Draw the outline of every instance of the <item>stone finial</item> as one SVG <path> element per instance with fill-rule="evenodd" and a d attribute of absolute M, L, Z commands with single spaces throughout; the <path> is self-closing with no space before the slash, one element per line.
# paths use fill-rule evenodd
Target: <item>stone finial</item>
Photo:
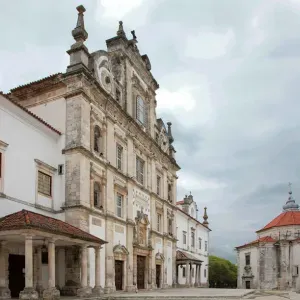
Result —
<path fill-rule="evenodd" d="M 174 141 L 174 139 L 172 135 L 171 128 L 172 123 L 171 122 L 167 122 L 168 128 L 168 134 L 169 142 L 171 145 Z"/>
<path fill-rule="evenodd" d="M 286 203 L 283 207 L 283 211 L 297 211 L 299 210 L 299 206 L 300 205 L 296 204 L 295 200 L 292 195 L 291 183 L 288 184 L 289 188 L 289 195 L 288 199 Z"/>
<path fill-rule="evenodd" d="M 203 220 L 203 225 L 208 226 L 209 224 L 207 220 L 208 220 L 207 209 L 207 207 L 204 207 L 204 213 L 203 217 L 204 221 Z"/>
<path fill-rule="evenodd" d="M 76 8 L 78 12 L 78 17 L 76 27 L 73 29 L 72 34 L 72 35 L 76 41 L 77 42 L 83 42 L 88 38 L 88 34 L 85 29 L 84 24 L 84 13 L 86 10 L 83 5 L 81 5 Z"/>
<path fill-rule="evenodd" d="M 131 33 L 133 37 L 134 40 L 137 40 L 137 38 L 135 34 L 135 30 L 132 30 Z"/>
<path fill-rule="evenodd" d="M 119 27 L 117 32 L 117 36 L 124 37 L 126 37 L 125 30 L 124 32 L 123 26 L 123 22 L 121 21 L 119 21 Z"/>

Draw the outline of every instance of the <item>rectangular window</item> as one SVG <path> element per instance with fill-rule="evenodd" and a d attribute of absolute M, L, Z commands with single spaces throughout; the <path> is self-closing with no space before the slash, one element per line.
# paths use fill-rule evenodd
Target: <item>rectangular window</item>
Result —
<path fill-rule="evenodd" d="M 144 167 L 145 163 L 144 162 L 141 158 L 137 157 L 136 158 L 136 175 L 137 181 L 141 183 L 142 184 L 144 184 Z"/>
<path fill-rule="evenodd" d="M 38 192 L 48 196 L 51 196 L 52 194 L 52 178 L 51 176 L 40 171 L 38 171 Z"/>
<path fill-rule="evenodd" d="M 191 232 L 191 247 L 195 247 L 195 233 L 193 232 Z"/>
<path fill-rule="evenodd" d="M 299 274 L 299 267 L 298 266 L 294 266 L 293 269 L 293 276 L 298 276 Z"/>
<path fill-rule="evenodd" d="M 205 268 L 204 270 L 204 275 L 205 279 L 207 275 L 207 272 Z"/>
<path fill-rule="evenodd" d="M 123 155 L 123 147 L 118 144 L 117 145 L 117 169 L 121 171 L 122 171 L 122 167 Z"/>
<path fill-rule="evenodd" d="M 168 218 L 168 234 L 172 236 L 173 235 L 172 220 L 173 219 Z"/>
<path fill-rule="evenodd" d="M 250 254 L 246 254 L 245 257 L 245 263 L 246 265 L 250 265 Z"/>
<path fill-rule="evenodd" d="M 185 277 L 186 277 L 186 270 L 185 265 L 182 269 L 182 276 Z"/>
<path fill-rule="evenodd" d="M 199 249 L 201 249 L 201 248 L 202 244 L 201 246 L 202 242 L 202 239 L 200 237 L 198 241 L 199 243 Z"/>
<path fill-rule="evenodd" d="M 208 251 L 208 243 L 209 242 L 205 241 L 205 251 Z"/>
<path fill-rule="evenodd" d="M 186 233 L 187 232 L 183 231 L 183 243 L 185 246 L 187 242 L 187 238 Z"/>
<path fill-rule="evenodd" d="M 161 223 L 162 215 L 159 213 L 157 213 L 157 231 L 160 232 L 161 230 Z"/>
<path fill-rule="evenodd" d="M 170 184 L 168 184 L 168 200 L 171 201 L 172 201 L 172 185 Z"/>
<path fill-rule="evenodd" d="M 157 176 L 157 195 L 160 195 L 160 193 L 161 187 L 160 189 L 161 183 L 161 177 L 159 176 Z"/>
<path fill-rule="evenodd" d="M 122 218 L 123 216 L 123 195 L 122 195 L 118 193 L 117 192 L 116 201 L 116 213 L 118 217 Z"/>

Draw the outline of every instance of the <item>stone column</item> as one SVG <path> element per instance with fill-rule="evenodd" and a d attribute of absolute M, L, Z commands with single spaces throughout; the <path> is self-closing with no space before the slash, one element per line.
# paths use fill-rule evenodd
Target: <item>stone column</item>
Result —
<path fill-rule="evenodd" d="M 41 247 L 37 247 L 37 284 L 36 289 L 40 296 L 42 296 L 43 289 L 42 284 L 42 249 Z"/>
<path fill-rule="evenodd" d="M 199 266 L 197 263 L 195 266 L 195 281 L 194 286 L 197 287 L 198 287 L 198 278 Z"/>
<path fill-rule="evenodd" d="M 198 281 L 198 286 L 201 287 L 201 264 L 199 264 L 199 268 Z"/>
<path fill-rule="evenodd" d="M 48 283 L 48 287 L 43 293 L 43 299 L 59 299 L 60 297 L 60 291 L 56 289 L 55 282 L 55 244 L 54 240 L 48 240 L 48 272 L 49 278 Z"/>
<path fill-rule="evenodd" d="M 99 245 L 99 247 L 95 247 L 95 286 L 93 289 L 93 295 L 98 296 L 102 293 L 101 282 L 101 278 L 100 276 L 101 270 L 100 266 L 101 256 L 100 252 L 101 248 Z"/>
<path fill-rule="evenodd" d="M 151 291 L 152 287 L 152 251 L 149 253 L 151 253 L 148 258 L 148 289 L 150 289 Z"/>
<path fill-rule="evenodd" d="M 33 285 L 33 245 L 32 236 L 26 234 L 25 239 L 25 286 L 24 290 L 20 292 L 19 298 L 22 299 L 26 300 L 33 299 L 38 299 L 38 295 L 37 291 L 34 290 Z"/>
<path fill-rule="evenodd" d="M 0 299 L 7 299 L 11 298 L 11 294 L 9 289 L 8 287 L 8 283 L 6 279 L 6 272 L 8 264 L 7 258 L 5 254 L 5 242 L 0 242 Z"/>
<path fill-rule="evenodd" d="M 192 269 L 193 265 L 194 264 L 190 263 L 190 281 L 189 285 L 191 288 L 192 284 Z"/>
<path fill-rule="evenodd" d="M 186 277 L 186 286 L 189 287 L 190 283 L 190 264 L 188 261 L 186 264 L 186 275 L 185 273 Z"/>
<path fill-rule="evenodd" d="M 87 297 L 91 295 L 92 294 L 92 290 L 91 287 L 88 286 L 88 252 L 87 245 L 83 245 L 81 249 L 81 287 L 82 288 L 78 289 L 77 294 L 79 297 Z"/>

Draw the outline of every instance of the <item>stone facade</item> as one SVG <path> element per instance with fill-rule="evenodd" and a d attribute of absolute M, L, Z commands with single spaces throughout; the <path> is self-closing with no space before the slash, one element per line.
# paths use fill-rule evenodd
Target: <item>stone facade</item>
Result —
<path fill-rule="evenodd" d="M 209 245 L 209 232 L 211 231 L 208 226 L 208 218 L 206 208 L 204 208 L 203 222 L 200 222 L 198 218 L 198 210 L 196 202 L 194 200 L 192 195 L 190 194 L 181 201 L 177 201 L 177 208 L 178 208 L 176 216 L 177 228 L 177 254 L 176 263 L 177 267 L 176 272 L 176 281 L 178 286 L 185 286 L 208 287 L 209 257 L 209 253 L 208 249 Z"/>
<path fill-rule="evenodd" d="M 113 292 L 117 289 L 131 291 L 171 286 L 175 283 L 176 237 L 176 172 L 180 169 L 176 162 L 170 123 L 166 126 L 161 119 L 157 119 L 155 92 L 159 86 L 150 71 L 151 65 L 148 57 L 139 53 L 134 32 L 132 40 L 127 38 L 121 21 L 116 36 L 106 41 L 107 49 L 90 53 L 84 44 L 87 37 L 83 19 L 84 9 L 81 5 L 78 9 L 78 19 L 76 27 L 72 32 L 75 42 L 68 52 L 70 56 L 70 63 L 65 74 L 57 74 L 48 78 L 14 89 L 7 96 L 36 114 L 49 123 L 57 126 L 61 129 L 64 160 L 65 200 L 62 206 L 65 221 L 108 242 L 101 251 L 99 278 L 96 278 L 92 262 L 98 259 L 94 251 L 87 249 L 88 257 L 88 281 L 85 289 L 80 292 L 81 297 L 91 293 L 93 288 L 106 293 Z M 61 295 L 73 295 L 80 286 L 80 263 L 74 249 L 69 248 L 66 257 L 65 275 L 68 283 L 61 291 Z M 58 121 L 55 111 L 59 114 L 64 112 Z M 143 273 L 138 272 L 142 267 Z"/>
<path fill-rule="evenodd" d="M 250 243 L 240 246 L 236 248 L 237 252 L 238 278 L 237 284 L 238 288 L 252 288 L 270 290 L 275 289 L 300 291 L 300 285 L 299 269 L 300 265 L 300 213 L 299 208 L 292 197 L 292 192 L 290 191 L 290 195 L 288 200 L 284 207 L 283 212 L 261 230 L 257 231 L 257 239 Z"/>

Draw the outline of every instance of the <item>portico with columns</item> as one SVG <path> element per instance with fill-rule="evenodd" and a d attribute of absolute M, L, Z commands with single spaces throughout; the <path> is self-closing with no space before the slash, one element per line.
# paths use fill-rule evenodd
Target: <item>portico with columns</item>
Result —
<path fill-rule="evenodd" d="M 200 287 L 201 285 L 201 265 L 204 262 L 192 256 L 191 254 L 183 252 L 184 251 L 177 250 L 176 257 L 176 286 L 178 287 L 184 285 L 182 286 L 191 287 Z M 180 284 L 179 279 L 179 272 L 182 272 L 185 278 L 185 282 Z"/>
<path fill-rule="evenodd" d="M 84 297 L 91 295 L 100 296 L 100 266 L 101 245 L 105 244 L 106 242 L 65 222 L 29 211 L 23 210 L 16 213 L 6 216 L 0 220 L 0 299 L 6 299 L 19 297 L 19 299 L 59 299 L 61 295 L 70 295 Z M 95 285 L 93 288 L 88 285 L 88 248 L 95 248 Z M 68 255 L 70 249 L 76 249 L 75 253 L 79 253 L 74 262 L 78 261 L 79 267 L 79 271 L 75 268 L 71 271 L 72 265 L 68 265 Z M 72 281 L 68 273 L 72 273 Z"/>

